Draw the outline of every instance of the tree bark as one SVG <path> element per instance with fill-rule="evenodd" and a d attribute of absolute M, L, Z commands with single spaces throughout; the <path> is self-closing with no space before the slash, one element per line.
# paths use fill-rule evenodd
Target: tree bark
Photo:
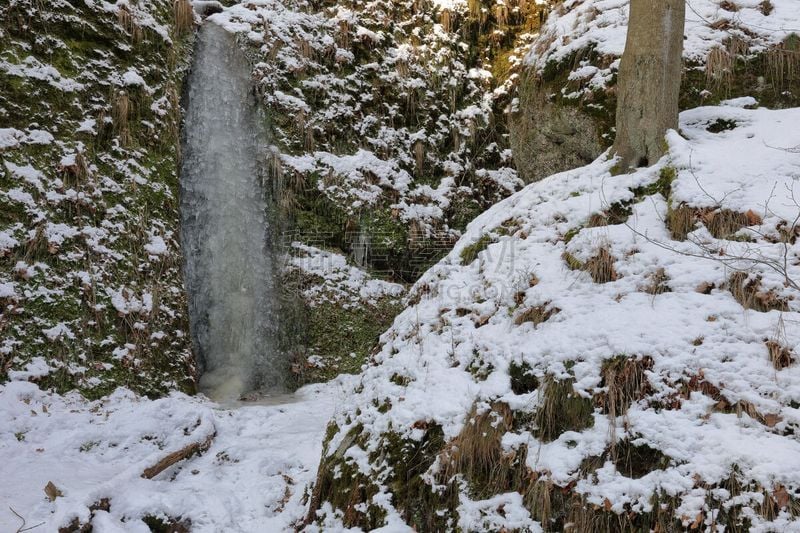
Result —
<path fill-rule="evenodd" d="M 682 72 L 682 57 L 685 21 L 685 0 L 631 0 L 627 40 L 618 75 L 618 99 L 616 119 L 616 136 L 614 151 L 620 158 L 619 167 L 623 169 L 653 165 L 666 151 L 665 135 L 668 129 L 678 129 L 679 98 Z"/>

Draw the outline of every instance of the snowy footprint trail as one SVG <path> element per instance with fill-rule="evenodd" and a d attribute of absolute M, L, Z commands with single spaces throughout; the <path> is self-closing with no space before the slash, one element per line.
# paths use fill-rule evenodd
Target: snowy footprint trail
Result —
<path fill-rule="evenodd" d="M 200 388 L 216 400 L 235 398 L 254 388 L 280 389 L 283 384 L 286 364 L 275 347 L 277 315 L 274 293 L 273 263 L 268 236 L 267 205 L 261 181 L 265 145 L 267 138 L 265 119 L 252 90 L 251 67 L 237 45 L 234 36 L 212 22 L 206 22 L 199 31 L 193 67 L 188 80 L 181 173 L 182 240 L 186 265 L 185 269 L 193 341 L 201 368 Z"/>
<path fill-rule="evenodd" d="M 54 531 L 77 518 L 82 525 L 91 521 L 94 533 L 150 531 L 141 519 L 150 515 L 190 520 L 192 532 L 225 532 L 292 531 L 296 522 L 305 516 L 304 494 L 315 477 L 326 426 L 343 400 L 353 376 L 325 384 L 306 387 L 296 392 L 293 403 L 245 406 L 227 410 L 209 401 L 180 394 L 152 401 L 121 389 L 104 400 L 89 402 L 74 394 L 63 396 L 45 392 L 30 383 L 12 382 L 0 387 L 0 479 L 0 531 L 16 531 L 23 523 L 8 507 L 26 519 L 26 527 L 43 524 L 33 531 Z M 142 477 L 142 472 L 175 450 L 211 437 L 211 445 L 205 452 L 171 466 L 150 480 Z M 51 503 L 43 490 L 50 481 L 61 494 Z M 90 507 L 104 499 L 109 499 L 109 509 L 90 512 Z"/>

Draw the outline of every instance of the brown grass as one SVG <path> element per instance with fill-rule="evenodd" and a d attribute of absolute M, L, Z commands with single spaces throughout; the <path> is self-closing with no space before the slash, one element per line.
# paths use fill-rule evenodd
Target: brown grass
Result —
<path fill-rule="evenodd" d="M 426 154 L 424 142 L 419 140 L 414 143 L 413 148 L 415 160 L 415 168 L 418 174 L 422 174 L 424 169 L 425 159 Z"/>
<path fill-rule="evenodd" d="M 734 64 L 735 58 L 727 49 L 720 47 L 714 47 L 708 54 L 706 60 L 706 87 L 716 90 L 722 89 L 729 90 L 733 82 Z"/>
<path fill-rule="evenodd" d="M 587 398 L 580 397 L 574 390 L 572 379 L 559 380 L 551 376 L 547 376 L 539 389 L 539 404 L 534 419 L 536 437 L 545 442 L 550 442 L 556 439 L 566 431 L 580 431 L 594 425 L 592 401 Z"/>
<path fill-rule="evenodd" d="M 790 366 L 794 363 L 794 357 L 791 349 L 780 342 L 776 340 L 770 340 L 765 343 L 768 350 L 770 360 L 773 364 L 776 370 L 781 370 Z"/>
<path fill-rule="evenodd" d="M 439 15 L 439 19 L 444 31 L 449 33 L 454 31 L 457 18 L 457 14 L 448 9 L 443 9 Z"/>
<path fill-rule="evenodd" d="M 301 37 L 297 37 L 295 41 L 295 46 L 300 52 L 301 56 L 307 59 L 313 59 L 315 56 L 315 51 L 310 42 L 305 39 Z"/>
<path fill-rule="evenodd" d="M 595 256 L 588 260 L 582 269 L 589 273 L 592 279 L 596 283 L 607 283 L 619 279 L 615 269 L 615 259 L 607 247 L 602 247 Z"/>
<path fill-rule="evenodd" d="M 712 211 L 700 212 L 701 219 L 709 231 L 714 237 L 722 239 L 729 238 L 741 229 L 751 224 L 746 214 L 728 210 L 716 210 Z"/>
<path fill-rule="evenodd" d="M 782 91 L 785 87 L 787 82 L 796 81 L 800 76 L 800 38 L 791 36 L 782 43 L 769 49 L 766 53 L 766 74 L 771 80 L 776 91 Z"/>
<path fill-rule="evenodd" d="M 648 356 L 640 358 L 631 358 L 620 356 L 605 362 L 601 370 L 602 378 L 601 386 L 607 390 L 597 396 L 596 400 L 604 413 L 609 415 L 612 420 L 619 416 L 624 415 L 633 403 L 647 396 L 652 390 L 645 373 L 653 368 L 654 360 Z"/>
<path fill-rule="evenodd" d="M 685 205 L 681 205 L 676 208 L 670 206 L 667 213 L 667 225 L 673 239 L 683 241 L 687 238 L 688 234 L 694 230 L 695 222 L 695 210 Z"/>
<path fill-rule="evenodd" d="M 719 4 L 720 8 L 726 11 L 733 12 L 738 12 L 739 10 L 739 6 L 735 3 L 729 0 L 722 0 Z"/>
<path fill-rule="evenodd" d="M 760 312 L 767 312 L 772 310 L 787 311 L 788 307 L 787 301 L 776 294 L 774 290 L 763 291 L 760 277 L 751 278 L 746 272 L 736 272 L 728 279 L 728 288 L 733 296 L 744 308 L 754 310 Z"/>
<path fill-rule="evenodd" d="M 117 22 L 122 29 L 130 35 L 131 41 L 135 44 L 140 42 L 143 38 L 143 30 L 135 21 L 129 9 L 126 5 L 120 5 L 117 11 Z"/>
<path fill-rule="evenodd" d="M 517 326 L 527 322 L 533 323 L 535 327 L 551 318 L 551 317 L 560 312 L 559 308 L 551 306 L 551 302 L 547 302 L 540 306 L 529 308 L 518 314 L 514 321 Z"/>
<path fill-rule="evenodd" d="M 349 49 L 351 44 L 351 35 L 350 37 L 351 30 L 349 22 L 345 20 L 341 20 L 338 25 L 338 29 L 335 40 L 339 48 Z"/>
<path fill-rule="evenodd" d="M 190 31 L 194 28 L 194 11 L 190 0 L 174 0 L 173 5 L 173 11 L 175 32 L 179 35 L 182 35 Z"/>
<path fill-rule="evenodd" d="M 509 484 L 508 476 L 510 468 L 517 458 L 515 453 L 505 454 L 501 444 L 503 435 L 512 429 L 513 418 L 511 409 L 504 403 L 493 403 L 491 408 L 479 414 L 475 406 L 471 410 L 466 422 L 458 436 L 447 444 L 439 455 L 443 466 L 439 476 L 443 483 L 450 483 L 456 475 L 464 475 L 471 483 L 473 489 L 487 495 L 495 494 L 508 488 Z M 524 459 L 520 466 L 524 469 Z"/>
<path fill-rule="evenodd" d="M 112 106 L 112 119 L 114 130 L 117 135 L 122 146 L 128 146 L 132 143 L 132 139 L 129 126 L 129 119 L 132 107 L 130 97 L 127 92 L 123 90 L 118 90 L 114 96 Z"/>
<path fill-rule="evenodd" d="M 662 267 L 647 275 L 648 282 L 641 290 L 646 293 L 653 295 L 659 295 L 671 291 L 668 283 L 669 281 L 669 277 L 666 273 L 665 269 Z"/>
<path fill-rule="evenodd" d="M 509 23 L 509 11 L 508 7 L 504 4 L 496 4 L 493 8 L 493 12 L 497 25 L 501 27 L 506 27 Z"/>
<path fill-rule="evenodd" d="M 89 165 L 85 155 L 83 151 L 78 151 L 75 156 L 75 160 L 74 164 L 68 165 L 60 165 L 59 168 L 63 176 L 64 183 L 69 186 L 73 186 L 86 181 L 90 174 Z"/>

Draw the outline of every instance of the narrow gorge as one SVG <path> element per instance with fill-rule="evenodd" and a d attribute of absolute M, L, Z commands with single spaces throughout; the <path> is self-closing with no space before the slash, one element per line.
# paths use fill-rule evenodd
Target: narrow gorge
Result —
<path fill-rule="evenodd" d="M 635 4 L 663 5 L 656 0 L 0 0 L 0 466 L 0 531 L 115 532 L 479 532 L 800 531 L 800 95 L 800 3 L 796 0 L 687 0 L 682 49 L 663 58 L 682 66 L 675 130 L 657 132 L 665 155 L 637 169 L 619 165 L 614 153 L 623 80 L 619 67 L 642 42 L 627 32 Z M 661 100 L 633 90 L 647 109 L 667 109 Z"/>

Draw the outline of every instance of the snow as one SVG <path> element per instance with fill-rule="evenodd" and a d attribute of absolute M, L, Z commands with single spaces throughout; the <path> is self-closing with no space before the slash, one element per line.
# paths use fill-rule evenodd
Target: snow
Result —
<path fill-rule="evenodd" d="M 402 285 L 370 277 L 365 271 L 347 263 L 347 258 L 342 255 L 327 251 L 311 246 L 296 242 L 292 244 L 294 255 L 289 258 L 289 265 L 310 276 L 318 276 L 322 281 L 302 288 L 304 298 L 314 306 L 322 302 L 337 303 L 346 308 L 362 306 L 366 303 L 375 304 L 380 299 L 386 297 L 398 298 L 406 293 Z"/>
<path fill-rule="evenodd" d="M 0 299 L 17 299 L 17 294 L 15 288 L 15 284 L 10 282 L 0 282 Z M 0 241 L 0 245 L 2 245 L 2 241 Z"/>
<path fill-rule="evenodd" d="M 602 365 L 620 355 L 653 358 L 647 377 L 653 395 L 632 405 L 625 416 L 615 420 L 596 411 L 593 428 L 565 433 L 551 443 L 540 442 L 528 432 L 509 433 L 502 440 L 508 446 L 528 445 L 527 467 L 562 487 L 571 484 L 592 503 L 621 513 L 626 505 L 646 511 L 653 493 L 660 491 L 680 499 L 679 513 L 694 519 L 710 499 L 726 500 L 721 492 L 695 490 L 698 479 L 711 488 L 729 477 L 735 464 L 742 484 L 753 483 L 768 490 L 800 491 L 800 442 L 792 435 L 800 399 L 800 366 L 774 367 L 765 342 L 775 338 L 795 355 L 800 347 L 800 330 L 793 326 L 800 318 L 800 243 L 779 241 L 778 228 L 796 226 L 800 211 L 797 199 L 800 162 L 791 148 L 800 144 L 797 127 L 800 110 L 744 109 L 742 100 L 725 106 L 698 108 L 681 114 L 681 133 L 668 134 L 669 153 L 654 166 L 618 176 L 610 174 L 615 161 L 604 156 L 588 166 L 563 173 L 531 185 L 476 218 L 448 257 L 425 274 L 410 291 L 411 304 L 381 338 L 382 347 L 336 422 L 341 428 L 329 446 L 333 451 L 352 427 L 363 426 L 367 453 L 381 445 L 381 435 L 388 431 L 418 439 L 417 422 L 440 425 L 447 440 L 458 435 L 473 404 L 484 407 L 499 401 L 525 411 L 536 405 L 536 392 L 517 396 L 510 389 L 509 365 L 526 363 L 538 377 L 574 378 L 574 391 L 588 398 L 602 391 Z M 668 208 L 683 205 L 757 213 L 735 238 L 715 238 L 700 222 L 684 241 L 673 239 L 665 226 Z M 670 465 L 638 479 L 627 478 L 612 463 L 585 477 L 579 468 L 584 458 L 601 455 L 608 443 L 627 439 L 657 449 L 671 458 Z M 728 280 L 738 267 L 786 302 L 786 309 L 761 312 L 743 308 L 729 290 Z M 596 284 L 587 272 L 569 270 L 564 252 L 585 263 L 603 247 L 613 256 L 616 279 Z M 664 398 L 678 397 L 692 379 L 716 387 L 727 405 L 740 407 L 720 410 L 717 399 L 695 390 L 672 409 L 657 407 Z M 621 202 L 630 202 L 630 215 L 625 222 L 590 227 L 589 217 Z M 656 182 L 665 167 L 676 170 L 670 198 L 633 192 Z M 488 505 L 468 501 L 462 493 L 463 521 L 495 520 Z M 561 310 L 538 325 L 515 320 L 524 310 L 540 306 Z M 655 295 L 644 291 L 657 270 L 663 273 L 670 291 Z M 489 243 L 470 264 L 462 264 L 462 251 L 487 237 Z M 753 527 L 800 528 L 787 514 L 771 525 L 758 515 Z M 719 119 L 736 121 L 735 129 L 712 134 L 706 128 Z M 361 470 L 381 484 L 380 466 L 356 462 Z M 469 370 L 476 367 L 491 369 L 487 376 L 477 377 Z M 401 386 L 392 378 L 399 375 L 409 384 Z"/>
<path fill-rule="evenodd" d="M 28 56 L 22 60 L 18 65 L 4 60 L 0 60 L 0 69 L 9 75 L 28 78 L 41 81 L 46 81 L 52 86 L 64 92 L 71 92 L 82 91 L 86 86 L 70 78 L 63 77 L 57 69 L 51 65 L 45 64 L 41 62 L 33 56 Z"/>
<path fill-rule="evenodd" d="M 288 531 L 306 514 L 302 499 L 314 478 L 326 424 L 344 398 L 346 378 L 326 385 L 305 387 L 290 397 L 262 405 L 246 405 L 228 409 L 203 399 L 177 394 L 154 402 L 121 389 L 101 401 L 89 402 L 74 394 L 61 396 L 41 391 L 33 383 L 13 382 L 0 386 L 0 458 L 6 483 L 0 484 L 0 531 L 14 531 L 21 524 L 8 507 L 25 517 L 28 525 L 43 523 L 42 531 L 53 531 L 77 517 L 88 522 L 90 505 L 109 497 L 110 512 L 96 512 L 92 523 L 97 531 L 143 531 L 142 516 L 163 514 L 191 520 L 195 532 L 242 531 Z M 151 480 L 142 478 L 141 473 L 169 454 L 193 442 L 202 442 L 214 436 L 208 451 L 177 464 Z M 64 494 L 53 502 L 48 501 L 43 490 L 50 481 Z"/>
<path fill-rule="evenodd" d="M 686 141 L 673 134 L 669 139 L 677 153 L 673 163 L 683 169 L 681 178 L 674 190 L 675 200 L 696 207 L 718 206 L 740 212 L 754 209 L 762 218 L 792 220 L 798 215 L 798 207 L 791 197 L 791 190 L 800 200 L 800 159 L 793 149 L 800 146 L 800 109 L 776 110 L 746 110 L 741 105 L 753 105 L 752 99 L 736 101 L 716 108 L 699 108 L 683 113 L 683 122 L 686 126 Z M 706 129 L 719 121 L 730 121 L 734 129 L 712 134 Z M 730 157 L 731 153 L 747 154 L 747 157 Z M 692 178 L 692 173 L 703 177 L 702 182 Z M 725 142 L 725 150 L 718 150 L 719 142 Z"/>
<path fill-rule="evenodd" d="M 499 531 L 505 529 L 524 531 L 532 533 L 539 533 L 543 531 L 541 525 L 531 519 L 528 511 L 523 504 L 523 496 L 515 491 L 507 494 L 501 494 L 483 501 L 473 501 L 464 495 L 460 495 L 460 503 L 458 509 L 459 518 L 458 525 L 462 531 Z"/>
<path fill-rule="evenodd" d="M 168 253 L 168 248 L 162 236 L 155 235 L 150 238 L 150 240 L 145 246 L 145 250 L 150 254 L 154 256 L 160 256 L 164 255 Z"/>
<path fill-rule="evenodd" d="M 53 369 L 44 357 L 35 357 L 25 365 L 25 370 L 21 371 L 9 371 L 9 379 L 12 381 L 26 381 L 32 378 L 39 378 L 48 375 Z"/>
<path fill-rule="evenodd" d="M 17 147 L 21 144 L 33 144 L 44 145 L 52 143 L 54 139 L 53 135 L 43 130 L 30 130 L 26 133 L 20 130 L 13 128 L 0 128 L 0 150 Z"/>
<path fill-rule="evenodd" d="M 44 335 L 51 341 L 54 341 L 63 337 L 70 339 L 74 339 L 75 337 L 71 330 L 67 325 L 62 322 L 52 327 L 43 330 Z"/>

